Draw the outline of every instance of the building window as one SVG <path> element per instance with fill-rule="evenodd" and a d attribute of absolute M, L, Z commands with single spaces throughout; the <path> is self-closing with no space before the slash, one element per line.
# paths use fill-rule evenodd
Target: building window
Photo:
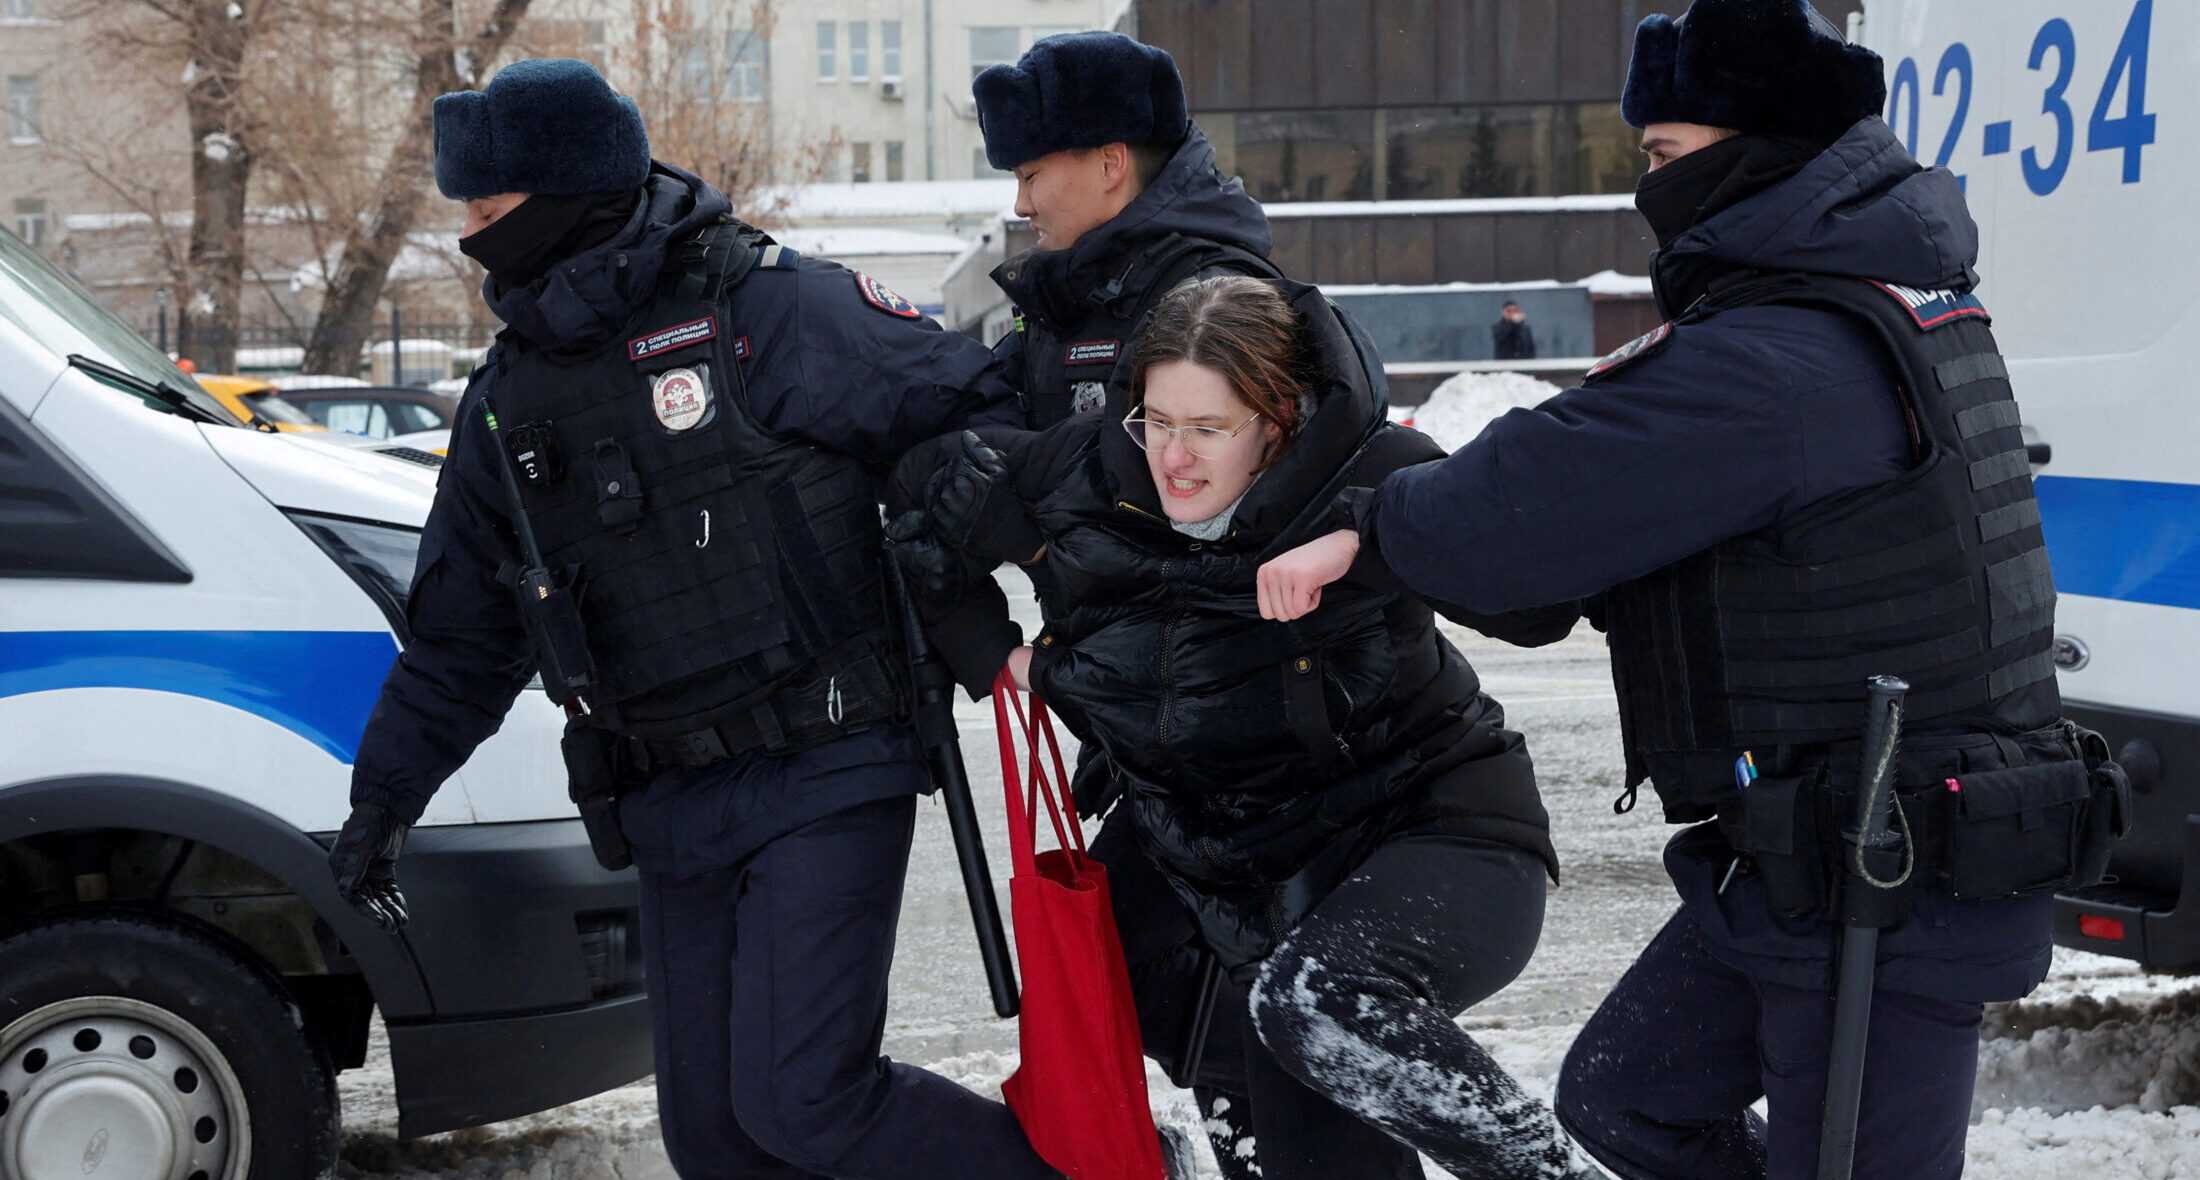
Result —
<path fill-rule="evenodd" d="M 1550 195 L 1554 191 L 1551 161 L 1553 108 L 1545 103 L 1482 107 L 1403 109 L 1386 111 L 1388 162 L 1387 199 L 1432 199 Z"/>
<path fill-rule="evenodd" d="M 728 33 L 728 96 L 732 101 L 759 102 L 765 99 L 765 78 L 767 55 L 767 42 L 754 29 L 734 29 Z"/>
<path fill-rule="evenodd" d="M 1366 110 L 1288 111 L 1235 114 L 1216 120 L 1218 160 L 1224 175 L 1240 174 L 1248 191 L 1263 202 L 1362 200 L 1374 199 L 1374 114 Z"/>
<path fill-rule="evenodd" d="M 17 144 L 34 144 L 40 142 L 39 79 L 35 76 L 18 76 L 8 77 L 8 94 L 11 134 L 12 141 Z"/>
<path fill-rule="evenodd" d="M 46 241 L 47 225 L 47 212 L 44 200 L 35 198 L 21 198 L 14 201 L 14 214 L 13 229 L 17 236 L 32 247 L 43 247 Z"/>
<path fill-rule="evenodd" d="M 28 21 L 36 18 L 35 0 L 5 0 L 4 5 L 0 5 L 0 18 L 12 21 Z"/>
<path fill-rule="evenodd" d="M 1632 192 L 1644 164 L 1636 140 L 1612 103 L 1532 103 L 1483 106 L 1204 113 L 1199 121 L 1215 145 L 1221 172 L 1241 176 L 1248 191 L 1262 202 L 1487 198 Z"/>
<path fill-rule="evenodd" d="M 884 145 L 884 154 L 885 180 L 889 182 L 897 182 L 905 180 L 904 143 L 900 141 L 887 141 Z"/>
<path fill-rule="evenodd" d="M 855 183 L 868 183 L 871 179 L 871 145 L 865 141 L 851 145 L 851 181 Z"/>
<path fill-rule="evenodd" d="M 822 21 L 817 23 L 818 77 L 819 82 L 831 82 L 837 80 L 837 23 L 829 21 Z"/>
<path fill-rule="evenodd" d="M 881 71 L 884 78 L 898 78 L 902 76 L 901 43 L 901 21 L 881 21 L 880 28 Z"/>
<path fill-rule="evenodd" d="M 851 22 L 848 27 L 849 79 L 853 82 L 867 82 L 869 78 L 869 22 Z"/>
<path fill-rule="evenodd" d="M 1647 159 L 1640 150 L 1640 133 L 1625 123 L 1618 103 L 1584 103 L 1561 108 L 1561 115 L 1567 117 L 1557 130 L 1557 143 L 1570 151 L 1554 161 L 1563 167 L 1570 153 L 1573 172 L 1567 192 L 1587 194 L 1607 194 L 1633 192 L 1647 167 Z M 1569 179 L 1561 173 L 1560 181 Z"/>
<path fill-rule="evenodd" d="M 997 64 L 1013 64 L 1020 56 L 1021 32 L 1018 27 L 973 27 L 969 30 L 970 40 L 971 74 L 973 79 L 985 69 Z"/>

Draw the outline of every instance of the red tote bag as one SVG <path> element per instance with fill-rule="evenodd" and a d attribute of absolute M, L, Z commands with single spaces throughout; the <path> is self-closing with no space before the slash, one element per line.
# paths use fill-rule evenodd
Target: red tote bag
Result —
<path fill-rule="evenodd" d="M 1045 705 L 1034 695 L 1028 711 L 1005 670 L 993 686 L 1014 863 L 1011 894 L 1017 956 L 1023 982 L 1019 1068 L 1002 1084 L 1005 1098 L 1041 1158 L 1074 1180 L 1163 1180 L 1165 1170 L 1149 1105 L 1139 1032 L 1124 955 L 1114 920 L 1105 868 L 1087 855 L 1074 807 L 1068 806 L 1067 778 Z M 1059 848 L 1035 852 L 1039 804 L 1052 820 Z M 1015 731 L 1022 732 L 1028 775 L 1020 776 Z M 1042 743 L 1051 759 L 1051 776 L 1041 758 Z"/>

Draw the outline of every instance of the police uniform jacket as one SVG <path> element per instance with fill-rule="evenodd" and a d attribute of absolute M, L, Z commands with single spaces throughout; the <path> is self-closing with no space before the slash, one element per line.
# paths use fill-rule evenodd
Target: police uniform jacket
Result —
<path fill-rule="evenodd" d="M 1865 674 L 1947 668 L 1980 689 L 1974 701 L 1921 692 L 1905 748 L 1946 774 L 2069 756 L 2046 732 L 2060 713 L 2045 652 L 2054 598 L 2006 380 L 1974 296 L 1977 235 L 1953 176 L 1919 166 L 1880 119 L 1869 118 L 1794 175 L 1699 223 L 1655 256 L 1652 276 L 1669 323 L 1608 359 L 1584 386 L 1502 417 L 1447 460 L 1400 472 L 1352 507 L 1367 542 L 1406 583 L 1487 613 L 1574 602 L 1610 631 L 1629 761 L 1627 786 L 1652 778 L 1674 821 L 1706 819 L 1710 792 L 1727 786 L 1731 761 L 1708 764 L 1665 730 L 1715 731 L 1740 716 L 1824 751 L 1854 781 L 1855 743 Z M 1909 918 L 1883 934 L 1881 986 L 1975 1000 L 2014 999 L 2044 975 L 2049 955 L 2049 895 L 1971 901 L 1921 882 Z M 1706 826 L 1676 840 L 1667 860 L 1688 910 L 1714 952 L 1801 987 L 1826 985 L 1832 940 L 1824 920 L 1789 921 L 1768 912 L 1767 883 L 1749 872 L 1721 887 L 1736 854 Z M 1909 375 L 1880 326 L 1914 321 L 1909 347 L 1943 346 L 1943 324 L 1958 324 L 1973 354 Z M 1933 497 L 1933 487 L 1996 505 L 1976 518 Z M 1819 561 L 1820 546 L 1834 537 L 1860 550 L 1852 561 Z M 1753 652 L 1759 663 L 1704 658 L 1722 645 Z M 1928 459 L 1953 468 L 1951 478 L 1931 483 Z"/>
<path fill-rule="evenodd" d="M 521 402 L 520 390 L 498 390 L 498 375 L 541 355 L 627 354 L 639 346 L 628 337 L 674 295 L 682 245 L 713 226 L 731 230 L 729 199 L 691 174 L 658 163 L 628 224 L 606 242 L 563 262 L 531 286 L 506 291 L 489 279 L 484 298 L 508 326 L 497 346 L 506 363 L 483 366 L 464 396 L 421 546 L 407 611 L 410 635 L 369 720 L 354 769 L 353 800 L 379 802 L 407 820 L 418 816 L 435 790 L 495 729 L 534 671 L 534 655 L 500 570 L 520 561 L 497 436 L 488 427 L 484 407 Z M 754 268 L 718 296 L 711 356 L 740 371 L 711 373 L 712 397 L 742 396 L 754 424 L 776 438 L 850 456 L 875 480 L 909 445 L 949 430 L 1017 422 L 1015 397 L 987 350 L 930 322 L 905 300 L 853 271 L 775 247 L 758 247 Z M 711 765 L 668 768 L 623 807 L 628 834 L 642 866 L 692 872 L 722 866 L 771 836 L 869 798 L 912 791 L 923 783 L 919 750 L 905 725 L 873 724 L 788 757 L 740 753 Z M 729 542 L 771 545 L 773 537 L 736 535 Z M 879 766 L 894 773 L 844 774 Z M 586 454 L 566 458 L 585 468 Z"/>
<path fill-rule="evenodd" d="M 1128 392 L 1118 387 L 1106 413 L 1081 415 L 1042 433 L 1001 438 L 1018 495 L 1045 536 L 1058 611 L 1034 641 L 1033 686 L 1122 785 L 1144 849 L 1193 910 L 1207 944 L 1233 969 L 1257 961 L 1382 841 L 1404 834 L 1443 834 L 1506 844 L 1557 865 L 1526 750 L 1461 654 L 1437 633 L 1430 608 L 1370 562 L 1331 588 L 1313 615 L 1291 624 L 1260 619 L 1253 582 L 1260 561 L 1312 535 L 1338 488 L 1377 485 L 1385 474 L 1440 454 L 1426 435 L 1387 422 L 1378 361 L 1312 286 L 1286 285 L 1308 322 L 1323 374 L 1308 417 L 1279 461 L 1262 474 L 1236 509 L 1226 536 L 1202 542 L 1173 529 L 1164 514 L 1144 454 L 1119 426 Z"/>

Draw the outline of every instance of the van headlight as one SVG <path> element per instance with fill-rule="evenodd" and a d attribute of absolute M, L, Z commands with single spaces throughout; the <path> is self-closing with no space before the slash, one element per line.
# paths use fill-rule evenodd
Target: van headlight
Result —
<path fill-rule="evenodd" d="M 286 515 L 348 573 L 382 609 L 401 644 L 409 644 L 409 630 L 406 621 L 406 603 L 414 577 L 421 530 L 300 511 L 286 511 Z"/>

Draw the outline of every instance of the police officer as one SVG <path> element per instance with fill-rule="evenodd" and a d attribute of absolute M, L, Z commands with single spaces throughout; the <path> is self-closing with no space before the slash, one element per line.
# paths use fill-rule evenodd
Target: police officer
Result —
<path fill-rule="evenodd" d="M 1651 273 L 1666 324 L 1599 363 L 1582 387 L 1501 419 L 1448 459 L 1393 474 L 1379 491 L 1338 505 L 1354 525 L 1273 561 L 1262 577 L 1288 619 L 1318 603 L 1320 586 L 1362 555 L 1379 557 L 1417 591 L 1488 613 L 1573 604 L 1608 633 L 1626 752 L 1626 806 L 1646 778 L 1680 832 L 1665 855 L 1682 904 L 1584 1029 L 1564 1064 L 1556 1102 L 1567 1129 L 1620 1177 L 1703 1180 L 1813 1177 L 1830 1054 L 1837 917 L 1870 900 L 1880 935 L 1854 1175 L 1942 1180 L 1961 1174 L 1982 1004 L 2024 996 L 2048 969 L 2053 888 L 2098 876 L 2123 790 L 2098 738 L 2063 722 L 2049 654 L 2054 593 L 2007 373 L 1976 295 L 1977 234 L 1954 176 L 1918 165 L 1881 119 L 1884 67 L 1801 0 L 1697 0 L 1681 21 L 1654 15 L 1640 25 L 1622 107 L 1651 162 L 1637 199 L 1659 242 Z M 1868 888 L 1847 875 L 1839 829 L 1855 813 L 1865 678 L 1876 673 L 1908 681 L 1907 726 L 1895 771 L 1905 852 Z"/>
<path fill-rule="evenodd" d="M 1000 264 L 991 276 L 1016 307 L 1015 329 L 995 346 L 1005 373 L 1021 394 L 1026 426 L 1039 431 L 1078 414 L 1100 412 L 1119 366 L 1127 367 L 1148 312 L 1170 288 L 1187 278 L 1222 274 L 1279 275 L 1266 256 L 1273 242 L 1267 217 L 1238 181 L 1220 175 L 1211 143 L 1188 118 L 1182 83 L 1169 53 L 1114 32 L 1084 32 L 1043 38 L 1015 64 L 989 67 L 972 84 L 990 163 L 1018 177 L 1017 211 L 1040 233 L 1035 247 Z M 1179 900 L 1138 849 L 1128 820 L 1110 819 L 1095 839 L 1092 851 L 1107 867 L 1149 1055 L 1176 1067 L 1204 977 L 1205 954 Z M 1247 1032 L 1242 993 L 1225 981 L 1194 1090 L 1225 1178 L 1251 1175 L 1251 1133 L 1242 1064 Z M 1020 636 L 990 604 L 998 593 L 987 580 L 959 599 L 962 610 L 946 618 L 927 606 L 928 628 L 961 681 L 976 695 L 984 693 Z M 1107 811 L 1118 792 L 1103 764 L 1081 758 L 1076 798 L 1087 816 Z M 1053 594 L 1042 570 L 1033 571 L 1041 605 L 1051 613 Z M 954 514 L 934 499 L 935 518 Z"/>
<path fill-rule="evenodd" d="M 1014 65 L 991 66 L 974 79 L 973 90 L 990 164 L 1018 178 L 1017 212 L 1040 234 L 1035 247 L 1001 264 L 991 276 L 1016 307 L 1016 328 L 995 348 L 1011 381 L 1018 384 L 1032 430 L 1100 408 L 1111 373 L 1130 357 L 1139 325 L 1162 294 L 1187 277 L 1232 273 L 1274 277 L 1269 220 L 1237 180 L 1218 173 L 1213 146 L 1188 117 L 1182 82 L 1168 52 L 1114 32 L 1084 32 L 1043 38 Z"/>
<path fill-rule="evenodd" d="M 1053 1177 L 1004 1106 L 880 1055 L 888 973 L 917 794 L 928 787 L 896 664 L 881 576 L 876 473 L 910 443 L 962 426 L 1016 422 L 1016 405 L 991 356 L 866 276 L 788 251 L 732 217 L 729 198 L 686 172 L 651 160 L 639 111 L 583 62 L 536 59 L 506 67 L 484 91 L 445 95 L 435 103 L 437 185 L 467 207 L 461 248 L 489 271 L 483 297 L 507 326 L 466 393 L 423 540 L 408 612 L 413 638 L 388 678 L 357 755 L 351 813 L 330 856 L 343 892 L 392 931 L 406 918 L 393 867 L 405 833 L 442 781 L 490 734 L 538 665 L 553 693 L 591 711 L 568 731 L 569 762 L 593 749 L 640 768 L 619 812 L 639 870 L 663 1138 L 682 1177 Z M 578 603 L 570 617 L 524 623 L 514 599 L 515 570 L 530 597 Z M 584 658 L 565 645 L 574 618 L 585 632 Z"/>

